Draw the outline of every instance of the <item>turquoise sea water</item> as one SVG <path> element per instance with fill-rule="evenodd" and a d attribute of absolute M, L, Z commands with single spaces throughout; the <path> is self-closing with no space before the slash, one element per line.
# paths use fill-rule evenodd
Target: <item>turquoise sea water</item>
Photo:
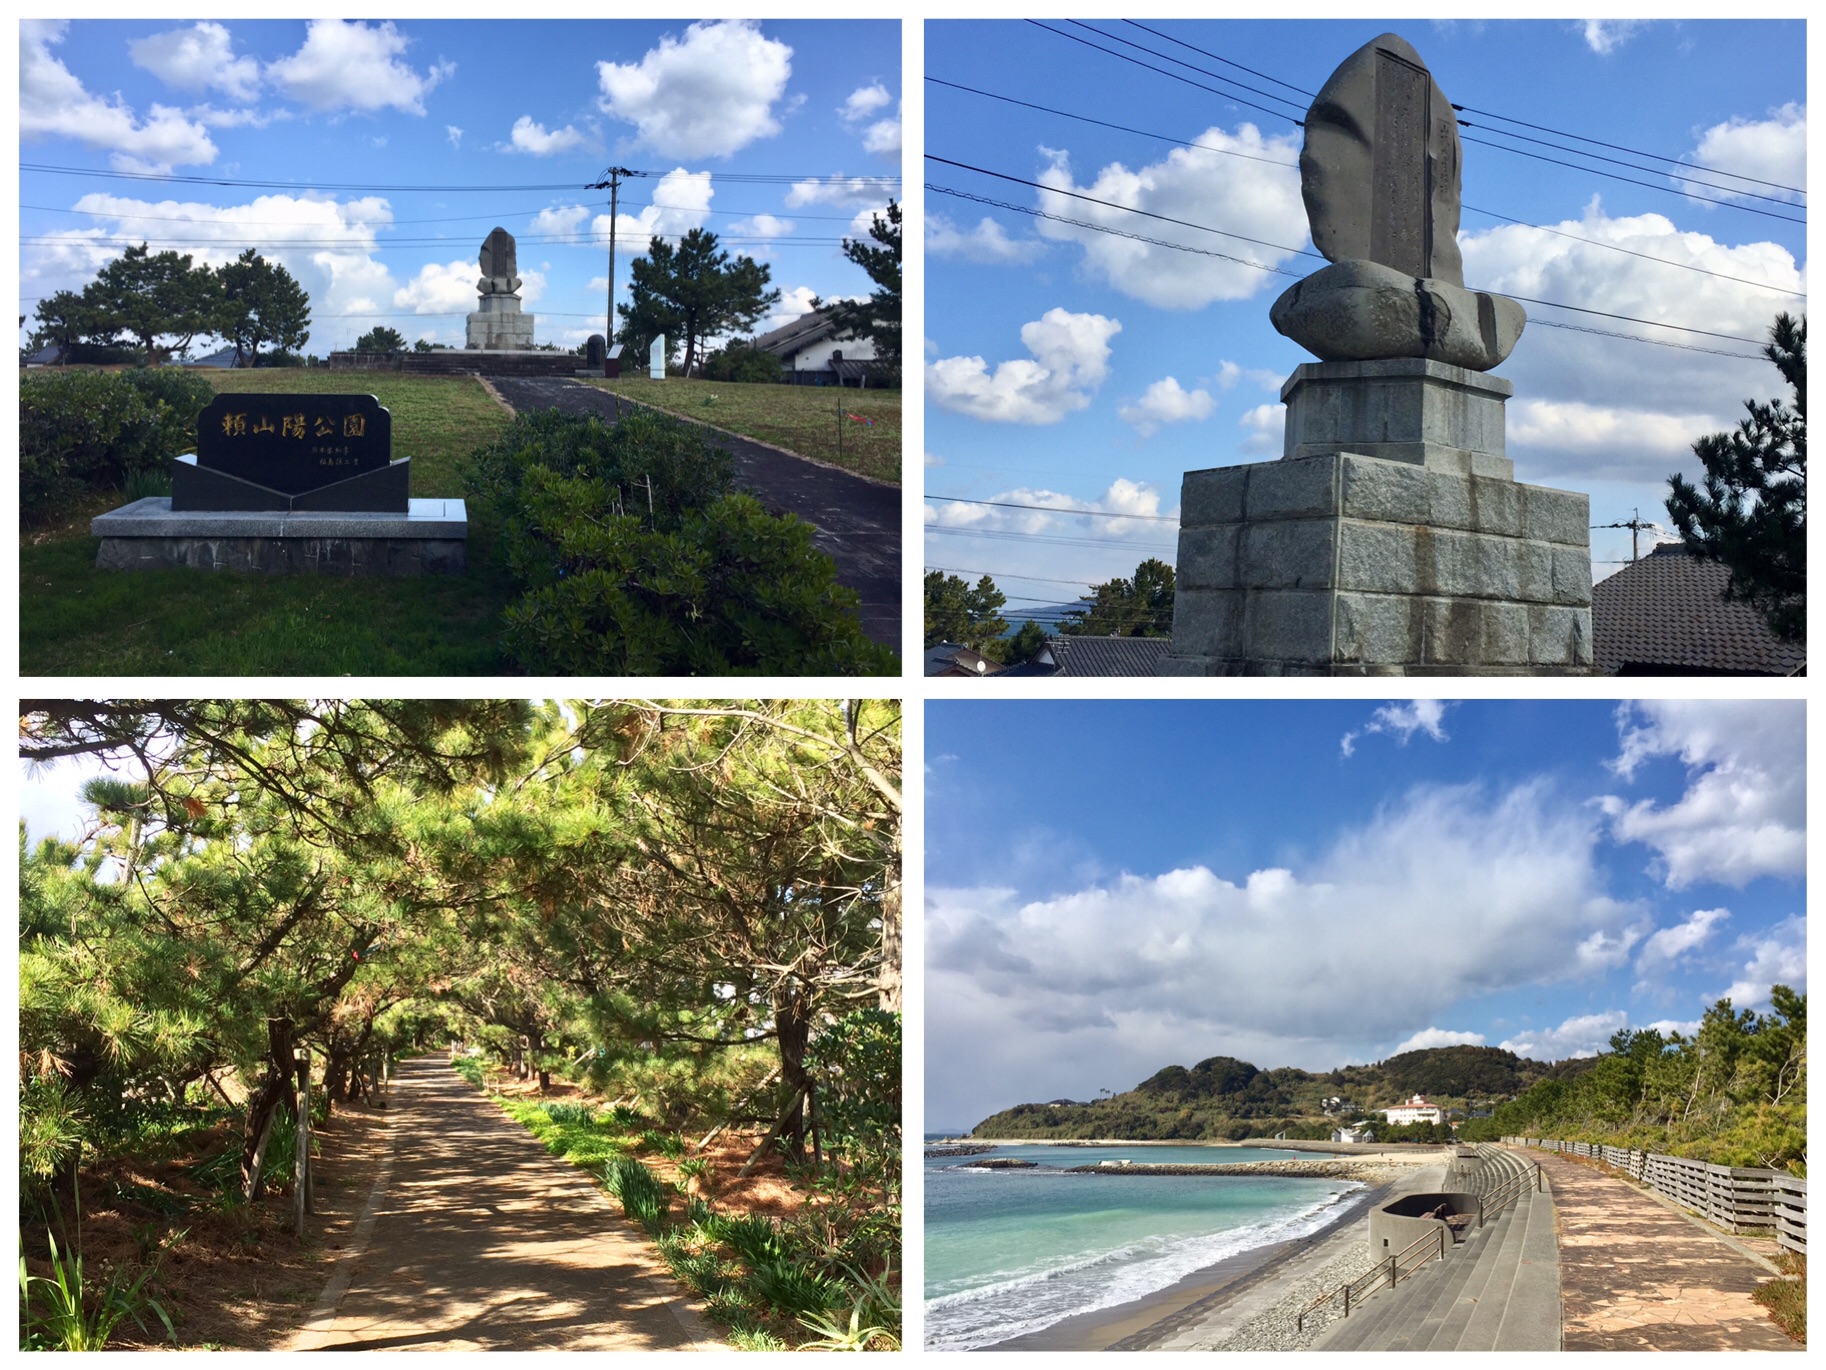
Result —
<path fill-rule="evenodd" d="M 1272 1177 L 1083 1176 L 1063 1169 L 1118 1158 L 1141 1163 L 1225 1163 L 1290 1157 L 1296 1153 L 1251 1148 L 998 1146 L 993 1155 L 1036 1160 L 1036 1169 L 985 1171 L 967 1169 L 972 1158 L 928 1158 L 925 1163 L 925 1346 L 935 1350 L 974 1350 L 1046 1327 L 1075 1314 L 1119 1306 L 1171 1286 L 1200 1268 L 1251 1249 L 1302 1236 L 1329 1222 L 1334 1204 L 1362 1186 L 1337 1180 Z"/>

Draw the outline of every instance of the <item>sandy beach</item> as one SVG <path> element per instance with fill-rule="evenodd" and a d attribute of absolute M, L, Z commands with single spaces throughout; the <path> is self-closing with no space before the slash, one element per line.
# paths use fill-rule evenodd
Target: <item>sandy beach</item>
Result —
<path fill-rule="evenodd" d="M 1225 1172 L 1291 1173 L 1322 1174 L 1362 1180 L 1368 1187 L 1339 1203 L 1337 1215 L 1320 1230 L 1301 1238 L 1243 1252 L 1190 1274 L 1172 1286 L 1126 1304 L 1076 1315 L 1040 1330 L 983 1348 L 1000 1351 L 1192 1350 L 1208 1348 L 1249 1330 L 1254 1322 L 1270 1324 L 1257 1339 L 1271 1346 L 1281 1340 L 1277 1315 L 1284 1304 L 1309 1297 L 1306 1286 L 1321 1287 L 1330 1270 L 1368 1263 L 1367 1227 L 1370 1208 L 1402 1193 L 1436 1187 L 1444 1172 L 1438 1148 L 1384 1149 L 1364 1145 L 1267 1143 L 1276 1147 L 1327 1152 L 1337 1159 L 1326 1162 L 1266 1162 L 1224 1167 Z M 1208 1168 L 1194 1165 L 1177 1173 L 1202 1174 Z M 1150 1172 L 1165 1173 L 1168 1167 L 1148 1167 Z"/>

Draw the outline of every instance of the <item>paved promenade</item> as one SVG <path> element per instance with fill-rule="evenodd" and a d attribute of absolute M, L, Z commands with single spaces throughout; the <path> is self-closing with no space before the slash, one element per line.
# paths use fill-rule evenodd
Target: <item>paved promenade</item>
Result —
<path fill-rule="evenodd" d="M 1800 1350 L 1750 1297 L 1759 1284 L 1773 1277 L 1759 1263 L 1660 1203 L 1627 1181 L 1558 1154 L 1528 1151 L 1546 1173 L 1558 1211 L 1564 1350 L 1643 1350 Z"/>

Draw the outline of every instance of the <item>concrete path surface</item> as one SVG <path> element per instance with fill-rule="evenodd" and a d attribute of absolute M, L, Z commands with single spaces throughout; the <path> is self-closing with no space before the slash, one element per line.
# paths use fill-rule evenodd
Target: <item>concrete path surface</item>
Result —
<path fill-rule="evenodd" d="M 791 513 L 815 527 L 814 544 L 834 560 L 840 582 L 859 592 L 861 626 L 871 639 L 900 652 L 902 551 L 901 522 L 902 495 L 899 489 L 747 439 L 707 430 L 710 440 L 730 451 L 735 460 L 737 486 L 754 495 L 772 513 Z M 489 384 L 517 412 L 540 409 L 590 415 L 612 422 L 617 412 L 616 396 L 592 386 L 565 378 L 490 377 Z"/>
<path fill-rule="evenodd" d="M 404 1062 L 396 1081 L 389 1110 L 392 1147 L 347 1252 L 338 1261 L 315 1311 L 286 1350 L 416 1349 L 442 1351 L 517 1350 L 711 1350 L 723 1345 L 638 1232 L 577 1168 L 550 1156 L 539 1142 L 454 1072 L 441 1056 Z"/>
<path fill-rule="evenodd" d="M 1530 1152 L 1546 1173 L 1558 1206 L 1564 1341 L 1565 1350 L 1800 1350 L 1750 1297 L 1759 1284 L 1773 1277 L 1760 1264 L 1626 1181 L 1555 1153 Z"/>

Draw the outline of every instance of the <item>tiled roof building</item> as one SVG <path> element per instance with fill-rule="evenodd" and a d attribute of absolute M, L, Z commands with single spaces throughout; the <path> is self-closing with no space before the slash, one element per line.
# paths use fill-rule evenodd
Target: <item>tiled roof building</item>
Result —
<path fill-rule="evenodd" d="M 1722 599 L 1729 573 L 1722 564 L 1692 556 L 1682 544 L 1665 544 L 1592 587 L 1594 673 L 1614 675 L 1790 675 L 1804 672 L 1805 644 L 1780 642 L 1752 606 Z"/>

